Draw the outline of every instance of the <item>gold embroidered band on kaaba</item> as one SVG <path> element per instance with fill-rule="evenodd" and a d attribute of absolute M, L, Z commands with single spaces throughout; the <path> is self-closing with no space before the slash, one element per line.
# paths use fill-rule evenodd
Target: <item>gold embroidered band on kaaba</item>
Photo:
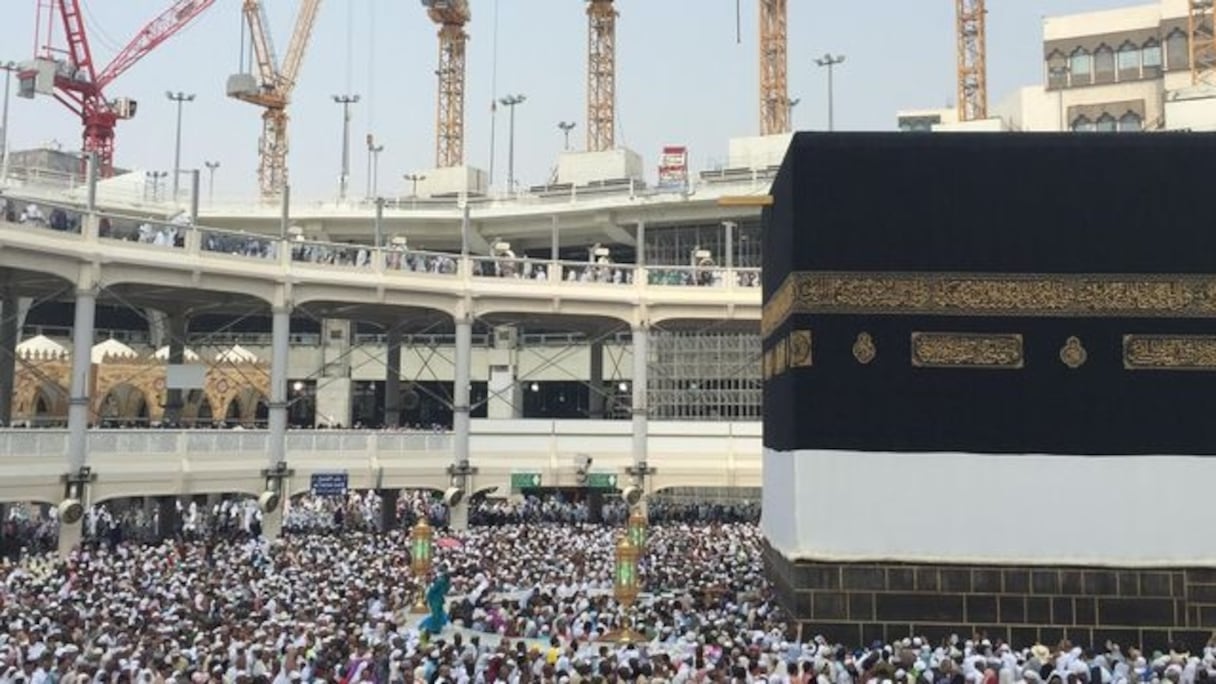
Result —
<path fill-rule="evenodd" d="M 1216 276 L 1160 275 L 1113 275 L 838 272 L 800 272 L 791 274 L 764 306 L 761 325 L 762 335 L 767 338 L 795 314 L 877 314 L 979 316 L 1141 317 L 1216 318 Z"/>
<path fill-rule="evenodd" d="M 1216 370 L 1216 336 L 1194 335 L 1160 335 L 1128 334 L 1123 336 L 1124 368 L 1131 370 L 1194 370 L 1209 371 Z"/>

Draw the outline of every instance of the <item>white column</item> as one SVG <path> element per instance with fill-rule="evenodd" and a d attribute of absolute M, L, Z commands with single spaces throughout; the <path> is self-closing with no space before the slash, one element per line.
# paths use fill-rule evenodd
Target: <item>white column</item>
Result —
<path fill-rule="evenodd" d="M 632 454 L 635 467 L 647 463 L 648 429 L 648 328 L 643 325 L 634 327 L 632 331 L 632 433 L 633 441 Z"/>
<path fill-rule="evenodd" d="M 268 410 L 268 435 L 269 467 L 273 468 L 286 461 L 287 395 L 287 374 L 290 349 L 289 343 L 290 327 L 290 309 L 284 305 L 274 308 L 272 319 L 272 344 L 270 400 Z M 282 525 L 283 505 L 288 494 L 285 488 L 281 493 L 279 506 L 272 511 L 263 513 L 262 532 L 267 539 L 275 539 L 280 536 Z"/>
<path fill-rule="evenodd" d="M 94 336 L 96 292 L 91 282 L 76 290 L 73 336 L 73 346 L 68 419 L 68 473 L 78 473 L 86 463 L 90 402 L 89 394 L 91 367 L 91 352 Z M 82 535 L 82 521 L 74 524 L 60 524 L 58 547 L 60 557 L 66 557 L 80 542 Z M 87 495 L 82 503 L 88 508 Z"/>
<path fill-rule="evenodd" d="M 354 325 L 351 321 L 343 319 L 324 319 L 322 323 L 322 374 L 317 383 L 316 396 L 316 425 L 321 426 L 350 428 L 352 423 L 352 388 L 350 354 Z"/>
<path fill-rule="evenodd" d="M 455 320 L 455 358 L 453 400 L 454 459 L 457 467 L 467 466 L 470 458 L 470 390 L 472 355 L 472 319 L 466 315 Z M 450 527 L 455 530 L 463 530 L 468 528 L 468 498 L 471 493 L 466 481 L 465 501 L 450 510 Z"/>

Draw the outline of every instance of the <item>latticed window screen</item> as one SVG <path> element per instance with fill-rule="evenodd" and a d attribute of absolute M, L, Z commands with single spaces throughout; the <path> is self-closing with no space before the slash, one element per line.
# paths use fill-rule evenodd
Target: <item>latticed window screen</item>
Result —
<path fill-rule="evenodd" d="M 762 379 L 760 373 L 761 342 L 758 334 L 652 331 L 650 341 L 648 396 L 651 418 L 658 420 L 756 420 L 761 418 L 762 398 Z"/>

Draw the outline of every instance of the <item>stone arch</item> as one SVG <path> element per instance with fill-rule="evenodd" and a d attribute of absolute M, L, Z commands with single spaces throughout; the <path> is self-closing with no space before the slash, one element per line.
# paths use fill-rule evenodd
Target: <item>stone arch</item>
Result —
<path fill-rule="evenodd" d="M 229 425 L 240 425 L 246 427 L 252 427 L 267 420 L 268 414 L 268 401 L 265 394 L 252 387 L 241 387 L 230 400 L 225 411 L 224 418 Z"/>
<path fill-rule="evenodd" d="M 98 404 L 97 417 L 100 422 L 129 422 L 134 421 L 144 425 L 151 418 L 153 410 L 153 403 L 144 391 L 132 384 L 123 382 L 114 386 L 101 399 Z"/>
<path fill-rule="evenodd" d="M 14 423 L 27 422 L 32 425 L 41 426 L 49 421 L 66 420 L 67 408 L 67 394 L 63 387 L 48 379 L 38 378 L 26 383 L 19 383 L 15 392 L 13 418 Z"/>
<path fill-rule="evenodd" d="M 188 427 L 210 426 L 216 417 L 214 409 L 209 396 L 204 390 L 194 389 L 188 392 L 185 401 L 185 406 L 183 412 L 183 420 Z"/>

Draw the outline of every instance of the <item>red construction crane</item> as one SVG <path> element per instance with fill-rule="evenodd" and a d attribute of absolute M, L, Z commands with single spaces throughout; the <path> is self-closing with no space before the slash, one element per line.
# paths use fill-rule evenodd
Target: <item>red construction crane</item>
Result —
<path fill-rule="evenodd" d="M 125 97 L 109 101 L 103 93 L 106 87 L 155 48 L 178 32 L 213 4 L 215 0 L 175 0 L 172 6 L 145 26 L 103 70 L 97 71 L 83 19 L 80 0 L 37 0 L 35 60 L 22 66 L 19 76 L 21 96 L 31 98 L 36 94 L 52 95 L 80 117 L 84 127 L 83 150 L 85 154 L 97 152 L 100 176 L 112 176 L 115 127 L 118 120 L 133 118 L 138 103 Z M 63 30 L 66 47 L 57 47 L 55 43 L 56 23 Z"/>

